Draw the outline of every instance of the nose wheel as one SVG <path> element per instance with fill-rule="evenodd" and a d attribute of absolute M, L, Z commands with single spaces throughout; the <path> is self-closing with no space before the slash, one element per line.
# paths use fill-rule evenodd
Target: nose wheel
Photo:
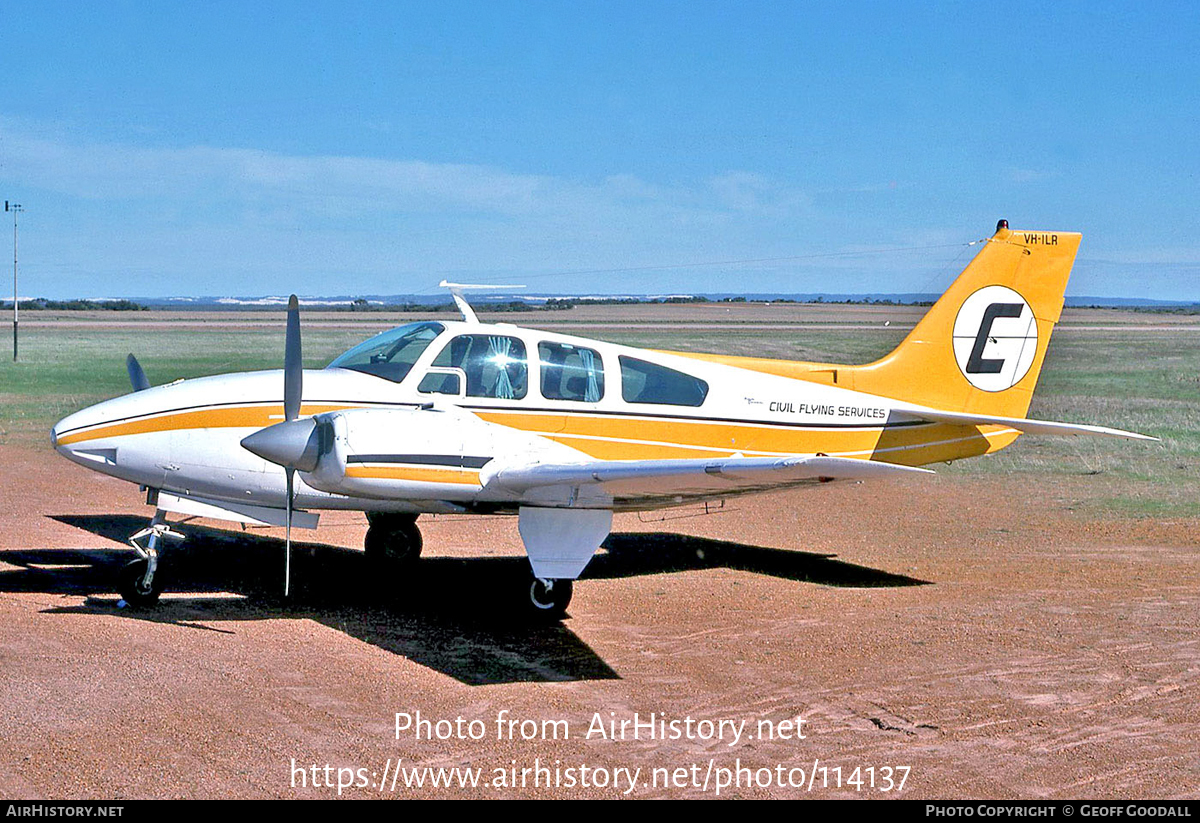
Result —
<path fill-rule="evenodd" d="M 163 578 L 160 566 L 161 550 L 166 539 L 182 541 L 185 536 L 171 529 L 165 519 L 165 513 L 158 509 L 147 527 L 132 535 L 127 541 L 140 556 L 123 567 L 118 576 L 117 589 L 125 603 L 137 607 L 150 607 L 157 602 L 163 590 Z"/>
<path fill-rule="evenodd" d="M 123 567 L 119 574 L 117 589 L 123 600 L 134 607 L 149 607 L 157 603 L 163 589 L 163 577 L 161 573 L 150 573 L 150 560 L 138 558 Z"/>

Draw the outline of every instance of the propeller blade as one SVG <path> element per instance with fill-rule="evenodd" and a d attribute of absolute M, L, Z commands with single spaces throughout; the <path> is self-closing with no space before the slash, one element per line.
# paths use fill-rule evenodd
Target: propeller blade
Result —
<path fill-rule="evenodd" d="M 284 362 L 284 422 L 252 434 L 243 441 L 243 445 L 251 451 L 284 466 L 286 479 L 285 540 L 285 599 L 290 593 L 291 531 L 294 502 L 294 475 L 298 464 L 316 464 L 309 445 L 316 426 L 315 421 L 303 421 L 293 425 L 300 413 L 302 402 L 303 369 L 298 301 L 294 293 L 288 299 Z"/>
<path fill-rule="evenodd" d="M 294 489 L 294 470 L 287 467 L 286 472 L 287 498 L 285 526 L 285 583 L 284 594 L 285 598 L 289 596 L 290 592 L 291 531 Z"/>
<path fill-rule="evenodd" d="M 134 355 L 131 352 L 127 357 L 126 363 L 127 371 L 134 392 L 141 391 L 152 387 L 140 364 Z"/>
<path fill-rule="evenodd" d="M 291 421 L 297 418 L 301 409 L 303 372 L 298 300 L 294 294 L 289 297 L 287 316 L 284 369 L 284 421 Z"/>

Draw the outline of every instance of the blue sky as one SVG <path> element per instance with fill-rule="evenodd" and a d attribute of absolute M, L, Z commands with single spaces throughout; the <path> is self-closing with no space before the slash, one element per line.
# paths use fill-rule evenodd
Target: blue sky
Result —
<path fill-rule="evenodd" d="M 23 202 L 21 246 L 23 297 L 403 293 L 429 291 L 441 278 L 527 283 L 539 292 L 889 292 L 940 291 L 1002 216 L 1017 227 L 1085 232 L 1070 294 L 1200 300 L 1200 180 L 1200 6 L 1186 3 L 952 3 L 564 2 L 549 3 L 5 3 L 0 21 L 0 198 Z M 773 262 L 683 265 L 768 258 Z"/>

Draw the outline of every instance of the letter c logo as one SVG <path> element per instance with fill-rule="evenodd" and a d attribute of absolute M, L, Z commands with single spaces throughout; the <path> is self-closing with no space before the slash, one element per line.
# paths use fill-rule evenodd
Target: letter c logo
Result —
<path fill-rule="evenodd" d="M 1037 323 L 1029 304 L 1019 293 L 1006 287 L 995 285 L 979 289 L 964 301 L 955 320 L 952 338 L 955 357 L 963 376 L 975 387 L 988 392 L 1003 391 L 1017 384 L 1028 372 L 1036 356 L 1038 341 Z"/>

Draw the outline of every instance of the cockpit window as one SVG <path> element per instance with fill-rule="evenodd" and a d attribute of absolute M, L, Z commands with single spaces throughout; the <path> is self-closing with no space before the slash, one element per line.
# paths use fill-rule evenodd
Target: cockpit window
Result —
<path fill-rule="evenodd" d="M 402 382 L 416 361 L 434 339 L 446 329 L 442 324 L 434 322 L 423 322 L 410 324 L 387 331 L 362 343 L 346 352 L 331 362 L 328 367 L 349 369 L 385 378 L 394 382 Z"/>
<path fill-rule="evenodd" d="M 526 347 L 519 338 L 495 335 L 469 334 L 455 337 L 438 355 L 433 362 L 432 366 L 461 369 L 466 375 L 466 396 L 501 399 L 520 399 L 526 397 L 528 378 Z"/>

